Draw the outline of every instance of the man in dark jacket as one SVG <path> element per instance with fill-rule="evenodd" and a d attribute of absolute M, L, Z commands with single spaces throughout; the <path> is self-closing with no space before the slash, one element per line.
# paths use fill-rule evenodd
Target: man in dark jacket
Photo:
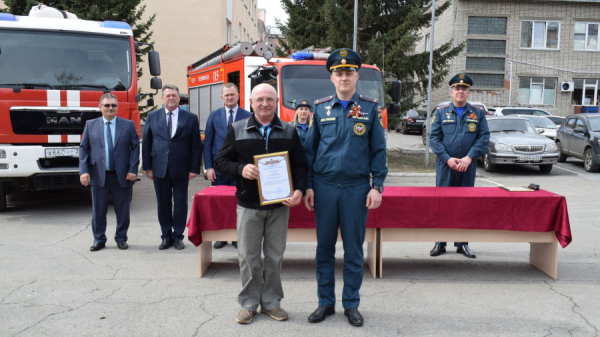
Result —
<path fill-rule="evenodd" d="M 236 180 L 238 252 L 243 289 L 238 296 L 238 303 L 242 306 L 235 320 L 242 325 L 250 323 L 260 303 L 262 313 L 268 314 L 272 318 L 279 321 L 288 320 L 288 313 L 280 307 L 280 303 L 283 296 L 280 273 L 286 243 L 289 214 L 289 208 L 299 204 L 306 189 L 307 164 L 299 137 L 293 126 L 282 122 L 275 114 L 279 100 L 275 89 L 267 84 L 260 84 L 253 89 L 250 102 L 255 114 L 245 120 L 234 122 L 228 129 L 225 140 L 215 162 L 215 169 L 225 176 Z M 291 170 L 291 175 L 294 191 L 290 191 L 290 198 L 281 203 L 261 204 L 258 185 L 259 169 L 254 164 L 254 155 L 288 151 Z M 264 262 L 261 267 L 261 247 L 264 247 Z"/>

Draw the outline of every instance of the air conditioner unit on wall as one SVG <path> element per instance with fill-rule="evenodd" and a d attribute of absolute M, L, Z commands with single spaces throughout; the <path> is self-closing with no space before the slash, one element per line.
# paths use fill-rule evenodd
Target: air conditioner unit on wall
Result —
<path fill-rule="evenodd" d="M 573 92 L 574 90 L 574 82 L 561 82 L 561 92 Z"/>

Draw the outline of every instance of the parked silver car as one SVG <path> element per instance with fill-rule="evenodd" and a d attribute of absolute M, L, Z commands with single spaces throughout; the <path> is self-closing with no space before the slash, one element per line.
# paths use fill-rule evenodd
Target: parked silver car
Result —
<path fill-rule="evenodd" d="M 534 165 L 538 166 L 541 172 L 548 173 L 552 170 L 553 165 L 557 163 L 559 156 L 556 144 L 550 139 L 540 135 L 531 121 L 525 118 L 508 116 L 502 117 L 493 117 L 491 116 L 487 118 L 490 131 L 490 140 L 489 147 L 483 158 L 484 169 L 489 172 L 496 170 L 499 165 L 505 165 L 509 164 L 516 165 Z"/>
<path fill-rule="evenodd" d="M 513 116 L 526 118 L 532 121 L 534 125 L 537 129 L 540 134 L 555 141 L 558 128 L 555 123 L 551 121 L 548 117 L 543 116 L 525 115 L 515 115 Z"/>

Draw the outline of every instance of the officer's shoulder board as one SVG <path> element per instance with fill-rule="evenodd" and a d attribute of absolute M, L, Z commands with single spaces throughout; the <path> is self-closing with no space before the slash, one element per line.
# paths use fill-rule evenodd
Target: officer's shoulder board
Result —
<path fill-rule="evenodd" d="M 314 104 L 316 105 L 331 101 L 333 98 L 333 96 L 326 96 L 326 97 L 315 100 Z"/>
<path fill-rule="evenodd" d="M 472 105 L 469 105 L 473 108 L 477 110 L 482 111 L 484 110 L 480 107 Z"/>
<path fill-rule="evenodd" d="M 378 103 L 378 99 L 368 97 L 361 95 L 359 95 L 359 99 L 370 102 L 374 103 Z"/>
<path fill-rule="evenodd" d="M 447 108 L 451 105 L 449 104 L 445 104 L 447 105 L 442 105 L 437 107 L 436 110 L 439 110 Z"/>

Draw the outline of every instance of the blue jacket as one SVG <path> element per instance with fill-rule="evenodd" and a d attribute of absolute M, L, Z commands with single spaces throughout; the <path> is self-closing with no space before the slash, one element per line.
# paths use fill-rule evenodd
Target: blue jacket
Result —
<path fill-rule="evenodd" d="M 484 111 L 467 103 L 461 118 L 457 113 L 453 103 L 448 104 L 450 105 L 438 107 L 434 112 L 431 123 L 430 136 L 430 146 L 437 158 L 436 163 L 436 186 L 474 186 L 477 158 L 483 156 L 488 149 L 490 133 Z M 467 155 L 472 158 L 472 162 L 467 171 L 462 173 L 453 170 L 447 165 L 447 161 L 452 157 L 460 159 Z"/>
<path fill-rule="evenodd" d="M 295 121 L 292 121 L 290 124 L 295 127 L 295 129 L 297 132 L 299 137 L 302 144 L 304 144 L 309 130 L 312 125 L 312 118 L 309 118 L 308 128 L 304 129 Z"/>
<path fill-rule="evenodd" d="M 177 127 L 175 134 L 172 138 L 168 135 L 165 109 L 162 108 L 149 113 L 146 120 L 142 148 L 143 170 L 153 170 L 153 175 L 158 178 L 165 178 L 168 168 L 169 178 L 174 179 L 188 179 L 189 172 L 199 174 L 201 162 L 201 147 L 198 117 L 190 112 L 179 108 Z"/>
<path fill-rule="evenodd" d="M 86 173 L 90 174 L 90 185 L 103 187 L 105 183 L 106 172 L 105 163 L 106 158 L 105 147 L 103 118 L 99 117 L 88 121 L 86 123 L 80 145 L 79 158 L 79 175 Z M 116 117 L 113 151 L 115 163 L 115 167 L 119 184 L 123 188 L 133 185 L 134 182 L 125 180 L 129 172 L 137 175 L 139 163 L 139 139 L 135 125 L 132 121 Z"/>
<path fill-rule="evenodd" d="M 308 177 L 308 189 L 313 187 L 313 179 L 317 178 L 326 183 L 338 186 L 355 186 L 369 181 L 371 173 L 373 177 L 373 185 L 382 186 L 388 171 L 386 164 L 386 143 L 381 110 L 375 99 L 368 98 L 355 93 L 350 103 L 345 110 L 336 95 L 315 101 L 315 109 L 313 115 L 313 126 L 309 128 L 304 147 L 309 168 Z M 358 114 L 348 116 L 354 106 Z"/>
<path fill-rule="evenodd" d="M 218 153 L 222 146 L 226 136 L 227 131 L 228 113 L 226 107 L 223 107 L 212 111 L 209 115 L 206 125 L 204 143 L 204 165 L 206 169 L 214 168 L 214 162 Z M 234 122 L 245 119 L 251 116 L 252 113 L 239 107 L 238 108 Z"/>

